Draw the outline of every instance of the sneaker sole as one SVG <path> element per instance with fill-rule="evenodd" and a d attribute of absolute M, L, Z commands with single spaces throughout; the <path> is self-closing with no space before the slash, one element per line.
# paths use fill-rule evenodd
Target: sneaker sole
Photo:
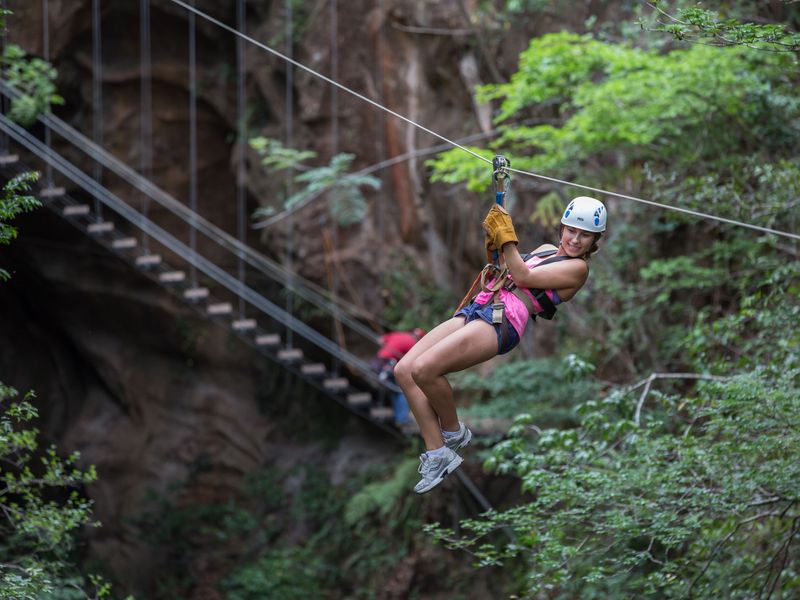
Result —
<path fill-rule="evenodd" d="M 440 475 L 425 487 L 414 492 L 421 494 L 428 492 L 439 485 L 449 473 L 451 473 L 457 469 L 463 461 L 462 457 L 456 455 L 456 458 L 450 462 Z"/>

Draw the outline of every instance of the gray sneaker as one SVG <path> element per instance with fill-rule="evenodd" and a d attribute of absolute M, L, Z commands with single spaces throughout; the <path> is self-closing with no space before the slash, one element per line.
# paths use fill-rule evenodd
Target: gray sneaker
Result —
<path fill-rule="evenodd" d="M 454 451 L 466 447 L 470 442 L 472 438 L 472 432 L 467 428 L 463 422 L 459 422 L 460 429 L 457 435 L 449 438 L 443 436 L 445 446 Z"/>
<path fill-rule="evenodd" d="M 449 448 L 445 447 L 442 455 L 433 458 L 424 452 L 420 457 L 422 461 L 418 470 L 423 478 L 414 486 L 414 491 L 421 494 L 429 491 L 441 483 L 446 475 L 454 471 L 461 463 L 463 459 Z"/>

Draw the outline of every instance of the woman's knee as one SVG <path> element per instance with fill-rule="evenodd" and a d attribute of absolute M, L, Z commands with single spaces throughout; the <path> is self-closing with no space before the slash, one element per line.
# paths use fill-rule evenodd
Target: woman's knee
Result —
<path fill-rule="evenodd" d="M 440 375 L 435 364 L 423 356 L 413 362 L 410 369 L 410 375 L 413 380 L 418 386 L 423 385 Z"/>
<path fill-rule="evenodd" d="M 405 358 L 403 358 L 394 366 L 394 375 L 397 382 L 401 385 L 414 382 L 411 374 L 412 370 L 412 361 Z"/>

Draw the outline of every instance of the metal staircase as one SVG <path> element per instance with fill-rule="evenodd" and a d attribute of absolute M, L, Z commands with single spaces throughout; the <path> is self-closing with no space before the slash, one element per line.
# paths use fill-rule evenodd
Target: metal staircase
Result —
<path fill-rule="evenodd" d="M 0 114 L 0 130 L 11 142 L 0 156 L 0 170 L 8 178 L 25 171 L 47 169 L 62 178 L 64 187 L 57 187 L 45 181 L 37 195 L 46 206 L 209 319 L 223 323 L 236 335 L 260 353 L 302 379 L 328 397 L 392 435 L 403 436 L 392 424 L 394 415 L 389 402 L 389 394 L 399 389 L 393 384 L 379 380 L 369 363 L 339 346 L 194 249 L 186 245 L 130 204 L 123 200 L 29 131 Z M 53 115 L 40 115 L 39 120 L 47 130 L 69 143 L 70 151 L 79 150 L 140 193 L 168 210 L 215 244 L 262 274 L 277 286 L 286 286 L 314 308 L 340 320 L 350 333 L 376 344 L 378 336 L 344 308 L 305 284 L 290 273 L 193 212 Z M 302 340 L 302 348 L 286 343 L 279 332 L 290 331 Z M 66 192 L 66 186 L 94 199 L 94 207 Z M 0 97 L 13 98 L 15 92 L 0 81 Z M 347 374 L 336 372 L 341 364 Z"/>

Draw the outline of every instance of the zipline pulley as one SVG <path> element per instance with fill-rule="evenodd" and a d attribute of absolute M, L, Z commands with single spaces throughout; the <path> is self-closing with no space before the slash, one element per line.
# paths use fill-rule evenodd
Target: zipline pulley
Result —
<path fill-rule="evenodd" d="M 510 166 L 510 162 L 504 155 L 495 155 L 492 162 L 493 172 L 492 180 L 496 203 L 502 206 L 504 205 L 505 195 L 510 185 L 510 177 L 508 169 Z"/>

